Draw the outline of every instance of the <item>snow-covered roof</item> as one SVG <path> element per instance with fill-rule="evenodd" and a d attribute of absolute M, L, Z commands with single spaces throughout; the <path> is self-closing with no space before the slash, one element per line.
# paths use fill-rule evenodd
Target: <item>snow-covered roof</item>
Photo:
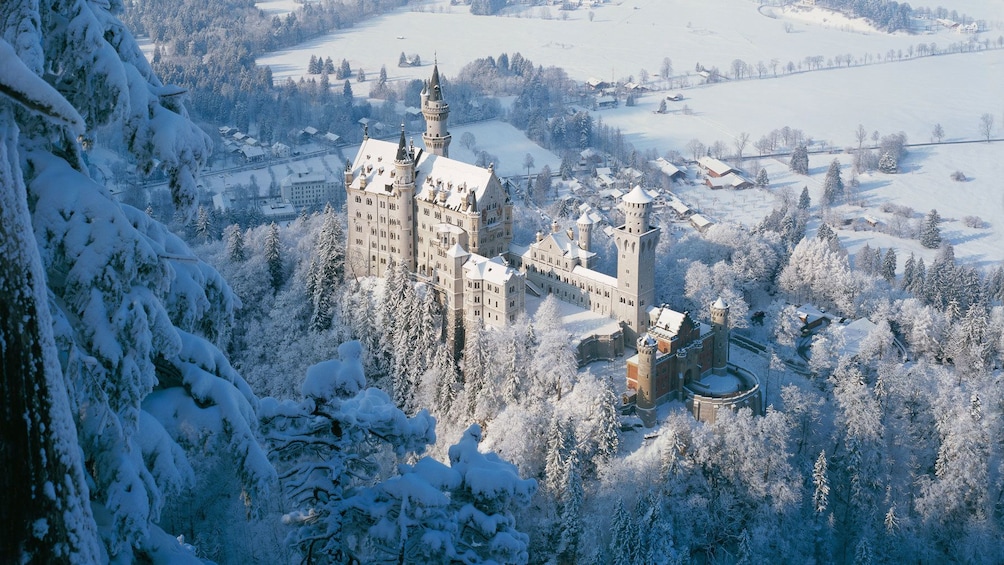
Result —
<path fill-rule="evenodd" d="M 327 177 L 325 173 L 321 172 L 303 171 L 295 172 L 285 177 L 282 182 L 285 185 L 316 183 L 322 183 L 327 181 Z"/>
<path fill-rule="evenodd" d="M 456 243 L 446 252 L 447 256 L 454 257 L 460 257 L 470 255 L 469 251 L 464 250 L 459 244 L 460 243 Z"/>
<path fill-rule="evenodd" d="M 337 142 L 340 138 L 338 135 L 331 132 L 327 132 L 324 136 L 324 139 L 329 142 L 333 143 Z"/>
<path fill-rule="evenodd" d="M 317 134 L 318 130 L 312 126 L 308 126 L 303 129 L 303 132 L 308 135 L 312 136 Z"/>
<path fill-rule="evenodd" d="M 706 184 L 712 188 L 724 188 L 726 187 L 737 188 L 747 184 L 751 184 L 750 181 L 739 175 L 733 172 L 732 172 L 720 177 L 710 177 L 706 179 Z"/>
<path fill-rule="evenodd" d="M 622 191 L 615 189 L 609 189 L 599 192 L 600 196 L 605 198 L 609 198 L 616 199 L 622 197 L 624 193 Z"/>
<path fill-rule="evenodd" d="M 613 175 L 612 171 L 610 167 L 597 167 L 596 172 L 597 176 L 603 175 L 608 176 L 608 177 Z"/>
<path fill-rule="evenodd" d="M 653 202 L 653 197 L 648 193 L 642 189 L 640 185 L 636 185 L 628 194 L 624 195 L 622 201 L 635 204 L 647 204 Z"/>
<path fill-rule="evenodd" d="M 240 147 L 240 151 L 246 158 L 250 159 L 258 157 L 262 157 L 265 155 L 265 151 L 261 147 L 248 146 Z"/>
<path fill-rule="evenodd" d="M 546 236 L 541 241 L 531 244 L 531 247 L 537 249 L 556 249 L 560 251 L 563 257 L 570 259 L 586 258 L 590 258 L 596 255 L 596 253 L 581 249 L 576 242 L 569 238 L 567 234 L 563 232 L 552 232 Z"/>
<path fill-rule="evenodd" d="M 578 276 L 592 280 L 600 284 L 615 288 L 617 287 L 617 278 L 594 270 L 583 267 L 580 265 L 572 268 L 572 273 Z"/>
<path fill-rule="evenodd" d="M 698 159 L 698 164 L 703 168 L 716 174 L 722 176 L 734 170 L 731 167 L 717 159 L 709 156 L 705 156 Z"/>
<path fill-rule="evenodd" d="M 660 157 L 650 162 L 662 172 L 668 176 L 672 177 L 678 174 L 684 173 L 677 167 L 664 158 Z"/>
<path fill-rule="evenodd" d="M 713 221 L 700 214 L 693 214 L 690 218 L 690 222 L 698 229 L 703 229 L 708 227 L 714 224 Z"/>
<path fill-rule="evenodd" d="M 725 302 L 721 296 L 719 296 L 716 301 L 712 305 L 712 307 L 720 310 L 730 308 Z"/>
<path fill-rule="evenodd" d="M 691 208 L 681 201 L 674 198 L 669 200 L 668 204 L 675 212 L 682 215 L 691 212 Z"/>
<path fill-rule="evenodd" d="M 440 200 L 440 193 L 446 193 L 444 206 L 456 210 L 463 209 L 468 202 L 469 195 L 473 194 L 475 200 L 483 200 L 486 189 L 494 176 L 495 171 L 416 149 L 417 164 L 415 172 L 416 198 L 427 200 Z M 366 192 L 387 194 L 393 187 L 398 143 L 369 138 L 364 141 L 357 154 L 352 169 L 354 179 L 351 187 L 358 190 L 361 178 L 366 178 Z"/>
<path fill-rule="evenodd" d="M 595 223 L 585 211 L 578 219 L 576 222 L 577 224 L 590 225 Z"/>
<path fill-rule="evenodd" d="M 470 258 L 464 266 L 467 278 L 474 280 L 484 280 L 493 284 L 504 285 L 508 283 L 510 279 L 521 274 L 517 270 L 509 267 L 501 257 L 497 256 L 490 259 L 477 254 L 472 254 Z"/>

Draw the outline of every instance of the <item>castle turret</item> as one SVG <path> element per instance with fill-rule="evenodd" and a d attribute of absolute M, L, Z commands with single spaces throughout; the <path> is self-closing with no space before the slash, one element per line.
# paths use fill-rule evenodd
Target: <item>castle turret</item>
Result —
<path fill-rule="evenodd" d="M 646 333 L 637 339 L 638 360 L 636 410 L 639 416 L 647 427 L 653 427 L 656 422 L 656 403 L 654 386 L 656 366 L 657 341 Z"/>
<path fill-rule="evenodd" d="M 578 230 L 578 244 L 580 248 L 586 251 L 591 251 L 591 235 L 594 222 L 585 212 L 576 222 Z"/>
<path fill-rule="evenodd" d="M 714 374 L 726 374 L 729 357 L 729 307 L 720 296 L 710 307 L 710 311 L 714 338 L 714 344 L 712 362 L 712 366 Z"/>
<path fill-rule="evenodd" d="M 346 159 L 344 174 L 345 185 L 346 189 L 352 184 L 353 180 L 352 164 L 350 160 Z"/>
<path fill-rule="evenodd" d="M 397 206 L 394 212 L 395 224 L 389 227 L 397 231 L 400 246 L 397 250 L 399 261 L 405 263 L 410 271 L 415 271 L 415 238 L 413 216 L 414 212 L 415 178 L 415 164 L 411 153 L 406 145 L 404 126 L 402 123 L 401 134 L 395 160 L 394 185 L 394 191 L 398 198 Z"/>
<path fill-rule="evenodd" d="M 438 63 L 433 68 L 432 77 L 421 94 L 421 109 L 426 122 L 426 130 L 423 135 L 423 139 L 428 150 L 436 155 L 448 157 L 448 149 L 452 138 L 447 128 L 447 123 L 449 112 L 449 106 L 444 100 L 439 78 Z"/>

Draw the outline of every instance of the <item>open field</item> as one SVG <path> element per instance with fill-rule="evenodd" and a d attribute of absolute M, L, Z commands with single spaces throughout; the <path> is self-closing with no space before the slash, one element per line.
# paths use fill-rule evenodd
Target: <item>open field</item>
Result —
<path fill-rule="evenodd" d="M 695 138 L 708 145 L 721 140 L 732 151 L 734 137 L 743 131 L 752 135 L 745 155 L 755 153 L 751 143 L 770 131 L 785 126 L 803 130 L 808 137 L 839 150 L 857 145 L 853 132 L 859 124 L 882 135 L 903 131 L 911 143 L 929 142 L 934 124 L 942 124 L 946 140 L 978 139 L 980 114 L 995 115 L 994 137 L 1004 137 L 1004 49 L 909 59 L 908 53 L 915 45 L 936 43 L 940 49 L 971 38 L 946 30 L 920 35 L 879 33 L 860 21 L 848 22 L 819 11 L 790 14 L 758 9 L 757 3 L 744 0 L 711 0 L 704 2 L 645 0 L 607 4 L 590 12 L 580 9 L 563 15 L 553 6 L 549 14 L 536 7 L 505 17 L 474 17 L 466 7 L 439 0 L 420 5 L 415 11 L 399 11 L 262 58 L 257 62 L 270 65 L 277 79 L 301 77 L 311 54 L 348 59 L 353 69 L 361 67 L 371 74 L 386 64 L 390 80 L 427 78 L 434 57 L 447 77 L 476 57 L 519 51 L 536 64 L 561 66 L 575 80 L 637 78 L 643 68 L 654 78 L 665 56 L 673 59 L 673 84 L 656 81 L 652 86 L 682 91 L 685 100 L 669 104 L 668 114 L 653 114 L 663 94 L 655 91 L 640 98 L 636 106 L 593 112 L 594 117 L 620 129 L 637 149 L 686 154 L 685 144 Z M 845 218 L 869 216 L 886 221 L 881 205 L 891 203 L 914 208 L 914 223 L 933 207 L 946 219 L 941 229 L 960 260 L 988 266 L 1004 259 L 1004 192 L 997 179 L 1004 178 L 1004 143 L 915 148 L 898 175 L 863 174 L 858 197 L 865 207 L 845 206 L 836 210 Z M 714 193 L 700 186 L 680 186 L 678 194 L 720 221 L 757 222 L 777 201 L 758 192 Z M 516 174 L 526 152 L 534 155 L 536 168 L 558 159 L 495 123 L 471 126 L 479 147 L 499 157 L 501 174 Z M 782 161 L 763 159 L 775 195 L 808 186 L 814 202 L 818 202 L 826 166 L 836 156 L 844 165 L 844 181 L 850 180 L 850 154 L 812 156 L 810 177 L 791 175 Z M 768 70 L 763 78 L 697 86 L 695 63 L 727 72 L 736 57 L 753 64 L 778 60 L 777 78 Z M 961 0 L 946 7 L 989 22 L 990 32 L 974 37 L 993 46 L 1004 30 L 1004 3 Z M 840 230 L 841 239 L 853 251 L 866 243 L 900 249 L 901 262 L 910 251 L 931 257 L 917 242 L 879 232 Z M 827 60 L 850 55 L 854 65 L 785 75 L 787 62 L 802 66 L 806 57 L 822 56 Z M 419 54 L 427 64 L 416 68 L 397 68 L 400 52 Z M 453 156 L 472 161 L 474 156 L 457 142 L 465 127 L 454 127 Z M 981 230 L 963 226 L 964 216 L 980 216 L 988 225 Z M 961 184 L 948 179 L 950 172 L 961 169 L 970 180 Z M 904 52 L 904 60 L 886 61 L 889 51 Z"/>

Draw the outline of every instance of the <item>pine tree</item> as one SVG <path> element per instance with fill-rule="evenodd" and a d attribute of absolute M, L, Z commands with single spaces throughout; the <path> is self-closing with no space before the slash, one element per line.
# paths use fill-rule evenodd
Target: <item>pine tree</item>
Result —
<path fill-rule="evenodd" d="M 196 234 L 200 241 L 205 242 L 212 239 L 211 226 L 211 220 L 209 212 L 201 205 L 198 208 L 196 222 Z"/>
<path fill-rule="evenodd" d="M 378 87 L 382 87 L 386 85 L 388 79 L 387 74 L 386 66 L 382 65 L 379 72 L 378 83 Z"/>
<path fill-rule="evenodd" d="M 239 225 L 232 224 L 225 229 L 227 257 L 232 261 L 236 263 L 243 262 L 246 258 L 244 242 L 244 235 Z"/>
<path fill-rule="evenodd" d="M 811 204 L 811 200 L 808 191 L 807 186 L 803 186 L 803 188 L 800 194 L 797 206 L 797 209 L 800 210 L 806 211 L 810 208 Z"/>
<path fill-rule="evenodd" d="M 313 53 L 310 57 L 308 64 L 307 71 L 308 74 L 319 74 L 320 70 L 318 66 L 318 59 Z"/>
<path fill-rule="evenodd" d="M 327 203 L 323 216 L 324 220 L 312 252 L 307 289 L 310 294 L 313 307 L 311 326 L 315 331 L 322 331 L 331 328 L 337 304 L 337 293 L 341 283 L 344 269 L 344 235 L 340 218 L 331 205 Z"/>
<path fill-rule="evenodd" d="M 912 252 L 905 262 L 903 272 L 901 283 L 901 289 L 907 290 L 912 286 L 915 273 L 916 261 L 913 253 Z"/>
<path fill-rule="evenodd" d="M 844 185 L 841 178 L 840 165 L 838 160 L 834 159 L 830 165 L 824 180 L 824 190 L 822 200 L 823 206 L 830 206 L 836 203 L 844 194 Z"/>
<path fill-rule="evenodd" d="M 789 167 L 791 171 L 800 174 L 807 175 L 809 170 L 809 165 L 808 152 L 805 145 L 798 145 L 793 151 L 790 157 Z"/>
<path fill-rule="evenodd" d="M 878 164 L 879 171 L 888 174 L 895 174 L 898 170 L 898 164 L 895 156 L 888 152 L 884 152 L 880 158 Z"/>
<path fill-rule="evenodd" d="M 829 502 L 829 480 L 827 474 L 827 461 L 825 451 L 821 451 L 813 467 L 813 483 L 814 487 L 813 500 L 813 509 L 815 513 L 822 514 L 828 506 Z"/>
<path fill-rule="evenodd" d="M 324 61 L 323 66 L 319 65 L 317 74 L 324 72 L 330 75 L 335 74 L 336 70 L 332 59 L 329 55 Z"/>
<path fill-rule="evenodd" d="M 609 548 L 610 557 L 609 562 L 615 565 L 633 565 L 638 563 L 638 553 L 637 526 L 632 517 L 627 511 L 622 500 L 618 499 L 614 509 L 611 525 L 611 538 Z"/>
<path fill-rule="evenodd" d="M 917 262 L 911 282 L 910 286 L 908 289 L 914 296 L 925 300 L 925 292 L 927 287 L 926 278 L 926 269 L 924 259 L 920 258 Z"/>
<path fill-rule="evenodd" d="M 347 59 L 342 59 L 337 75 L 337 78 L 342 79 L 348 79 L 351 75 L 351 69 Z"/>
<path fill-rule="evenodd" d="M 357 82 L 361 83 L 366 81 L 366 76 L 364 70 L 360 67 L 357 71 Z"/>
<path fill-rule="evenodd" d="M 279 234 L 278 226 L 273 222 L 270 226 L 265 242 L 264 253 L 268 268 L 271 286 L 273 291 L 277 291 L 281 288 L 285 281 L 285 277 L 281 249 L 281 242 Z"/>
<path fill-rule="evenodd" d="M 119 204 L 89 174 L 83 151 L 94 132 L 103 128 L 120 132 L 127 158 L 142 172 L 163 171 L 181 220 L 194 221 L 197 176 L 211 149 L 210 139 L 188 119 L 182 100 L 157 97 L 163 87 L 128 30 L 116 16 L 121 4 L 81 2 L 47 3 L 14 1 L 3 4 L 0 35 L 0 149 L 0 353 L 5 367 L 0 378 L 0 464 L 4 470 L 4 500 L 0 507 L 0 561 L 50 563 L 151 562 L 170 554 L 180 561 L 193 556 L 157 524 L 161 511 L 182 488 L 191 487 L 196 505 L 213 513 L 212 497 L 237 498 L 219 486 L 198 482 L 206 474 L 194 471 L 184 446 L 194 446 L 210 468 L 224 449 L 252 502 L 275 476 L 254 436 L 257 400 L 213 343 L 225 339 L 238 299 L 215 270 L 198 260 L 182 240 L 138 209 Z M 185 517 L 195 532 L 205 526 L 194 513 Z M 181 423 L 182 414 L 193 415 L 198 424 Z"/>
<path fill-rule="evenodd" d="M 942 240 L 939 224 L 941 219 L 936 209 L 932 209 L 926 217 L 920 236 L 920 241 L 923 246 L 930 249 L 936 249 L 941 246 Z"/>
<path fill-rule="evenodd" d="M 882 277 L 891 284 L 895 281 L 897 262 L 897 257 L 894 248 L 889 248 L 886 252 L 882 260 L 881 273 Z"/>
<path fill-rule="evenodd" d="M 757 176 L 755 181 L 755 185 L 760 188 L 767 188 L 769 185 L 769 179 L 765 168 L 761 168 Z"/>

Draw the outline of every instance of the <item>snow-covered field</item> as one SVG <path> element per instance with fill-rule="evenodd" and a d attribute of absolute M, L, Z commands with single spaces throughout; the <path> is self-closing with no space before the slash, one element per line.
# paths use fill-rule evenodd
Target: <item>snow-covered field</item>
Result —
<path fill-rule="evenodd" d="M 712 0 L 701 2 L 646 0 L 605 4 L 590 11 L 531 8 L 507 17 L 473 17 L 466 6 L 450 6 L 448 0 L 437 0 L 392 13 L 259 59 L 259 64 L 270 65 L 277 80 L 302 77 L 311 54 L 347 61 L 372 73 L 386 64 L 390 81 L 427 77 L 431 67 L 397 68 L 399 53 L 418 54 L 428 63 L 437 58 L 442 72 L 448 76 L 476 57 L 519 51 L 536 64 L 561 66 L 575 80 L 639 78 L 642 68 L 655 78 L 665 56 L 673 60 L 674 89 L 683 92 L 685 100 L 669 104 L 669 114 L 654 114 L 662 94 L 656 91 L 638 99 L 638 105 L 594 112 L 606 124 L 620 128 L 635 148 L 686 154 L 685 144 L 695 138 L 708 145 L 721 140 L 731 151 L 734 137 L 743 131 L 752 135 L 745 155 L 756 152 L 751 143 L 772 130 L 788 126 L 838 149 L 855 146 L 854 132 L 859 124 L 882 135 L 903 131 L 911 143 L 928 142 L 935 123 L 943 125 L 946 140 L 978 139 L 980 114 L 995 115 L 994 137 L 1004 137 L 1004 49 L 882 62 L 890 50 L 906 54 L 920 43 L 948 46 L 971 37 L 944 30 L 921 35 L 885 34 L 827 11 L 766 9 L 746 0 Z M 961 260 L 986 266 L 1004 260 L 1004 194 L 996 180 L 1004 177 L 1004 143 L 914 148 L 899 175 L 863 175 L 859 195 L 867 208 L 845 207 L 838 210 L 845 219 L 866 216 L 888 220 L 879 208 L 888 201 L 915 209 L 914 222 L 933 207 L 946 219 L 941 229 Z M 466 129 L 475 134 L 478 148 L 497 156 L 501 175 L 519 174 L 526 152 L 534 156 L 536 170 L 546 163 L 555 168 L 559 160 L 504 124 L 493 122 L 452 129 L 451 156 L 472 162 L 475 156 L 458 142 Z M 700 185 L 678 187 L 680 197 L 718 220 L 759 221 L 777 201 L 760 191 L 712 192 Z M 810 177 L 791 175 L 783 162 L 764 158 L 774 195 L 808 186 L 814 202 L 818 202 L 826 166 L 836 156 L 844 165 L 844 181 L 850 179 L 850 154 L 812 156 Z M 763 78 L 697 86 L 696 63 L 728 72 L 737 57 L 752 65 L 778 60 L 777 79 L 769 69 Z M 1004 2 L 961 0 L 946 7 L 989 22 L 990 32 L 975 37 L 993 45 L 1004 31 Z M 901 260 L 911 251 L 930 256 L 917 242 L 877 232 L 840 230 L 841 239 L 853 251 L 865 244 L 899 249 Z M 862 62 L 867 55 L 872 63 L 784 75 L 788 60 L 803 66 L 806 56 L 849 57 Z M 988 223 L 984 229 L 965 228 L 961 220 L 974 214 Z M 961 169 L 970 180 L 961 184 L 948 179 L 950 172 Z M 677 89 L 681 80 L 691 86 Z"/>

